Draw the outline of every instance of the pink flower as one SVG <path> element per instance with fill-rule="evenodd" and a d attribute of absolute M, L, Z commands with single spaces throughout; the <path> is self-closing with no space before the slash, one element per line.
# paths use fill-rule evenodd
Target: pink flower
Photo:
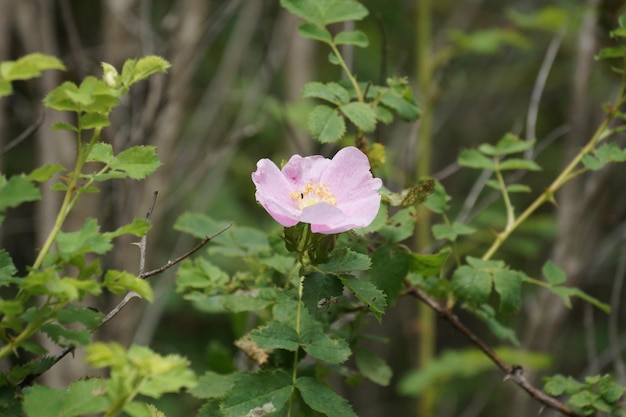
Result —
<path fill-rule="evenodd" d="M 299 222 L 310 223 L 312 232 L 324 234 L 333 234 L 368 226 L 377 215 L 380 205 L 381 197 L 378 191 L 382 184 L 381 180 L 372 176 L 367 156 L 355 147 L 346 147 L 337 152 L 333 159 L 327 159 L 319 155 L 304 157 L 293 155 L 281 171 L 270 159 L 261 159 L 257 164 L 257 170 L 252 173 L 252 179 L 256 186 L 256 199 L 278 223 L 286 227 L 294 226 Z"/>

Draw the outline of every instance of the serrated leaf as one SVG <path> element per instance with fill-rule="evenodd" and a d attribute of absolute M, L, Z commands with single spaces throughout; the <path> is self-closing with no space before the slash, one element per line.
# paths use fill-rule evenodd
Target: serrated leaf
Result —
<path fill-rule="evenodd" d="M 393 215 L 379 231 L 380 236 L 385 240 L 392 243 L 403 241 L 413 235 L 416 221 L 416 208 L 413 206 L 401 209 Z"/>
<path fill-rule="evenodd" d="M 364 348 L 357 348 L 355 351 L 355 362 L 358 370 L 367 378 L 379 385 L 384 386 L 389 385 L 393 373 L 391 368 L 387 364 L 381 357 Z"/>
<path fill-rule="evenodd" d="M 161 57 L 152 55 L 143 57 L 138 60 L 131 60 L 134 65 L 132 65 L 132 76 L 130 77 L 131 81 L 126 85 L 128 86 L 145 79 L 151 75 L 157 73 L 166 73 L 170 65 L 168 61 Z M 129 66 L 123 66 L 123 70 L 129 71 Z M 122 78 L 128 78 L 128 74 L 122 73 Z"/>
<path fill-rule="evenodd" d="M 54 131 L 66 130 L 74 132 L 79 132 L 79 129 L 73 125 L 63 122 L 57 122 L 52 125 L 51 130 Z"/>
<path fill-rule="evenodd" d="M 330 44 L 332 41 L 332 36 L 328 30 L 322 26 L 312 23 L 307 22 L 302 24 L 298 27 L 298 32 L 302 37 L 310 39 L 317 40 Z"/>
<path fill-rule="evenodd" d="M 293 386 L 291 376 L 285 373 L 278 371 L 269 372 L 263 371 L 256 373 L 252 373 L 240 374 L 235 383 L 236 389 L 229 391 L 225 396 L 221 406 L 222 411 L 226 417 L 239 417 L 249 415 L 253 415 L 253 410 L 265 410 L 280 411 L 284 407 L 292 392 Z"/>
<path fill-rule="evenodd" d="M 494 287 L 500 296 L 500 309 L 506 312 L 517 311 L 521 308 L 522 300 L 522 284 L 524 275 L 520 272 L 503 269 L 494 273 L 493 278 Z"/>
<path fill-rule="evenodd" d="M 56 317 L 60 324 L 66 324 L 78 322 L 84 325 L 88 329 L 94 329 L 100 324 L 104 315 L 97 311 L 87 307 L 74 305 L 70 305 L 58 312 Z"/>
<path fill-rule="evenodd" d="M 551 261 L 547 261 L 542 268 L 542 273 L 545 279 L 552 285 L 556 285 L 564 283 L 567 279 L 565 272 L 558 266 Z"/>
<path fill-rule="evenodd" d="M 109 164 L 115 159 L 114 155 L 113 150 L 111 145 L 107 143 L 98 142 L 93 145 L 87 157 L 87 162 L 101 162 L 105 164 Z"/>
<path fill-rule="evenodd" d="M 90 343 L 90 332 L 86 330 L 68 330 L 61 326 L 52 323 L 48 323 L 41 326 L 41 331 L 45 333 L 57 344 L 64 347 L 69 346 L 84 346 Z"/>
<path fill-rule="evenodd" d="M 343 294 L 343 285 L 339 279 L 333 275 L 327 275 L 315 272 L 307 276 L 304 282 L 302 302 L 313 315 L 317 311 L 324 310 L 325 314 L 329 306 L 335 299 Z"/>
<path fill-rule="evenodd" d="M 339 111 L 328 106 L 321 105 L 316 107 L 309 115 L 309 129 L 314 138 L 323 143 L 329 143 L 338 141 L 345 134 L 346 128 L 344 120 L 339 113 Z"/>
<path fill-rule="evenodd" d="M 105 380 L 94 378 L 92 379 L 77 381 L 65 388 L 55 389 L 37 385 L 29 388 L 25 390 L 24 399 L 24 411 L 28 417 L 48 417 L 55 416 L 72 417 L 104 412 L 110 405 L 111 399 L 106 396 Z"/>
<path fill-rule="evenodd" d="M 521 184 L 510 184 L 505 186 L 508 193 L 530 192 L 532 190 L 529 186 Z M 499 191 L 502 191 L 500 184 L 496 179 L 492 179 L 487 181 L 486 185 L 490 187 Z"/>
<path fill-rule="evenodd" d="M 260 328 L 254 330 L 248 334 L 248 337 L 256 343 L 259 348 L 267 350 L 282 349 L 290 351 L 296 351 L 299 347 L 298 341 L 299 339 L 298 335 L 294 329 L 286 324 L 275 321 L 273 321 Z"/>
<path fill-rule="evenodd" d="M 34 170 L 27 176 L 28 180 L 38 182 L 44 182 L 49 180 L 54 174 L 65 171 L 65 169 L 62 165 L 57 163 L 58 164 L 46 164 Z"/>
<path fill-rule="evenodd" d="M 128 291 L 133 291 L 139 294 L 143 298 L 151 302 L 154 300 L 154 297 L 152 289 L 148 282 L 126 271 L 107 270 L 104 279 L 103 285 L 116 295 L 121 295 Z"/>
<path fill-rule="evenodd" d="M 446 239 L 451 241 L 455 241 L 461 235 L 469 235 L 475 233 L 476 229 L 472 227 L 458 222 L 455 222 L 451 224 L 437 224 L 433 225 L 432 229 L 433 235 L 436 239 Z"/>
<path fill-rule="evenodd" d="M 343 283 L 345 287 L 349 289 L 360 301 L 364 303 L 379 320 L 387 306 L 386 295 L 371 282 L 348 275 L 343 275 L 339 277 Z"/>
<path fill-rule="evenodd" d="M 339 396 L 327 386 L 310 377 L 299 377 L 296 382 L 297 389 L 305 403 L 314 410 L 328 416 L 337 417 L 357 417 L 352 408 L 345 399 Z"/>
<path fill-rule="evenodd" d="M 416 120 L 420 115 L 420 110 L 414 99 L 406 97 L 393 90 L 381 97 L 381 103 L 385 106 L 396 112 L 396 113 L 402 120 L 410 122 Z"/>
<path fill-rule="evenodd" d="M 452 287 L 455 295 L 460 299 L 476 305 L 479 305 L 487 301 L 492 289 L 492 277 L 488 272 L 465 265 L 463 265 L 454 272 L 452 280 Z"/>
<path fill-rule="evenodd" d="M 621 45 L 616 47 L 608 47 L 602 48 L 598 54 L 594 58 L 597 60 L 603 59 L 622 58 L 626 55 L 626 45 Z"/>
<path fill-rule="evenodd" d="M 16 207 L 26 202 L 37 201 L 42 197 L 38 187 L 33 184 L 25 175 L 17 175 L 10 177 L 8 181 L 6 179 L 3 175 L 0 175 L 0 212 L 5 210 L 10 207 Z"/>
<path fill-rule="evenodd" d="M 98 254 L 103 254 L 109 251 L 112 247 L 111 241 L 101 233 L 96 219 L 88 218 L 85 222 L 83 226 L 79 231 L 66 233 L 60 231 L 57 236 L 57 248 L 59 253 L 64 259 L 68 259 L 74 256 L 90 252 Z"/>
<path fill-rule="evenodd" d="M 336 105 L 340 105 L 349 102 L 350 98 L 348 91 L 338 83 L 329 83 L 311 82 L 306 84 L 305 85 L 302 92 L 302 98 L 318 98 L 332 103 Z"/>
<path fill-rule="evenodd" d="M 66 68 L 59 59 L 53 56 L 39 53 L 33 53 L 24 56 L 15 61 L 5 61 L 0 64 L 0 78 L 10 81 L 21 80 L 25 80 L 37 77 L 41 75 L 41 71 L 45 70 L 54 69 L 65 70 Z"/>
<path fill-rule="evenodd" d="M 438 277 L 443 266 L 451 253 L 451 248 L 442 248 L 440 251 L 434 254 L 427 254 L 411 253 L 409 267 L 411 272 L 427 277 L 432 276 Z"/>
<path fill-rule="evenodd" d="M 145 236 L 150 229 L 151 225 L 149 221 L 145 219 L 139 218 L 134 218 L 132 223 L 123 226 L 111 232 L 107 232 L 103 234 L 106 238 L 111 239 L 119 237 L 123 235 L 129 234 L 134 236 L 139 237 Z"/>
<path fill-rule="evenodd" d="M 9 285 L 15 283 L 19 283 L 19 279 L 12 276 L 17 272 L 17 270 L 9 253 L 4 249 L 0 249 L 0 287 Z"/>
<path fill-rule="evenodd" d="M 483 144 L 479 146 L 479 150 L 486 155 L 491 156 L 502 156 L 526 151 L 534 146 L 534 142 L 523 140 L 516 135 L 511 133 L 506 133 L 497 143 L 495 147 L 489 144 Z"/>
<path fill-rule="evenodd" d="M 355 31 L 349 31 L 351 32 L 344 31 L 337 34 L 334 39 L 334 43 L 337 45 L 345 44 L 352 45 L 365 48 L 369 45 L 369 40 L 366 34 L 361 31 L 357 30 Z"/>
<path fill-rule="evenodd" d="M 354 0 L 281 0 L 280 4 L 290 12 L 303 19 L 308 22 L 312 22 L 321 26 L 325 26 L 331 23 L 341 22 L 351 20 L 359 20 L 365 17 L 368 13 L 367 9 L 358 2 Z"/>
<path fill-rule="evenodd" d="M 524 159 L 512 158 L 511 159 L 507 159 L 503 161 L 499 162 L 498 166 L 500 170 L 519 170 L 540 171 L 541 167 L 533 161 Z"/>
<path fill-rule="evenodd" d="M 485 156 L 480 152 L 476 150 L 463 150 L 459 155 L 457 160 L 460 165 L 466 167 L 477 169 L 495 170 L 495 164 L 493 160 Z"/>
<path fill-rule="evenodd" d="M 520 345 L 514 330 L 500 323 L 496 318 L 494 309 L 490 305 L 484 304 L 477 308 L 470 307 L 466 305 L 465 307 L 479 318 L 484 321 L 492 334 L 501 340 L 507 340 L 516 346 Z"/>
<path fill-rule="evenodd" d="M 376 126 L 376 114 L 370 106 L 364 103 L 358 102 L 351 102 L 340 107 L 340 109 L 347 118 L 356 126 L 364 132 L 372 132 Z"/>
<path fill-rule="evenodd" d="M 220 398 L 233 388 L 235 380 L 240 375 L 236 373 L 226 374 L 220 374 L 210 371 L 208 371 L 198 378 L 197 386 L 190 390 L 190 393 L 197 398 L 204 399 Z"/>
<path fill-rule="evenodd" d="M 370 258 L 366 255 L 354 252 L 348 249 L 337 251 L 332 253 L 328 263 L 317 265 L 317 269 L 322 272 L 328 274 L 333 274 L 338 275 L 355 271 L 364 271 L 370 269 Z"/>
<path fill-rule="evenodd" d="M 383 291 L 387 299 L 389 304 L 393 304 L 399 295 L 402 288 L 404 279 L 408 273 L 411 256 L 404 250 L 395 246 L 383 244 L 376 249 L 372 255 L 372 267 L 369 275 L 371 283 L 378 289 Z M 380 314 L 386 305 L 381 305 L 382 308 L 376 317 L 380 317 Z M 372 294 L 371 297 L 376 296 Z"/>
<path fill-rule="evenodd" d="M 110 125 L 110 123 L 107 116 L 103 114 L 97 113 L 85 113 L 81 115 L 80 114 L 78 126 L 83 130 L 86 130 L 98 128 L 102 128 Z"/>
<path fill-rule="evenodd" d="M 126 172 L 132 179 L 143 179 L 156 170 L 161 165 L 156 153 L 156 147 L 152 146 L 135 146 L 125 150 L 118 154 L 116 158 L 110 164 L 111 169 Z"/>

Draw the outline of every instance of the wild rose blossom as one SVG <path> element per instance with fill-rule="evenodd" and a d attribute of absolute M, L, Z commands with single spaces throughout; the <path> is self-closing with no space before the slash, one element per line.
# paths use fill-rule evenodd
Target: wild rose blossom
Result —
<path fill-rule="evenodd" d="M 311 224 L 312 233 L 333 234 L 368 226 L 377 215 L 380 205 L 381 197 L 378 191 L 382 185 L 381 179 L 373 178 L 367 156 L 355 147 L 342 148 L 331 160 L 319 155 L 305 157 L 293 155 L 281 171 L 270 159 L 261 159 L 257 164 L 257 170 L 251 174 L 256 188 L 256 199 L 281 226 L 290 227 L 300 222 Z"/>

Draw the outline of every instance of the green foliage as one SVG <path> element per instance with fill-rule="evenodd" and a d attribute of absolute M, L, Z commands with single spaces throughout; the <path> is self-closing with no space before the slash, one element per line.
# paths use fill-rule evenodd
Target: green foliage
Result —
<path fill-rule="evenodd" d="M 589 376 L 585 378 L 584 382 L 577 381 L 571 377 L 566 377 L 557 373 L 556 375 L 544 378 L 544 390 L 549 394 L 555 396 L 568 395 L 567 404 L 578 412 L 584 415 L 594 415 L 597 413 L 604 413 L 613 417 L 622 417 L 626 414 L 622 409 L 622 405 L 621 401 L 626 389 L 616 383 L 610 375 L 603 375 Z"/>
<path fill-rule="evenodd" d="M 6 61 L 0 62 L 0 97 L 11 95 L 13 92 L 12 81 L 32 79 L 41 76 L 41 71 L 53 69 L 63 70 L 67 69 L 58 58 L 52 56 L 39 53 L 33 53 L 24 56 L 15 61 Z"/>

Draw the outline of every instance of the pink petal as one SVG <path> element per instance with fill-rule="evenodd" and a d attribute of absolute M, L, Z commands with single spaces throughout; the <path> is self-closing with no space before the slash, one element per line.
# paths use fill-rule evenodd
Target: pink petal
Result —
<path fill-rule="evenodd" d="M 255 195 L 256 199 L 278 223 L 287 227 L 295 225 L 298 221 L 299 209 L 294 199 L 289 196 L 294 189 L 287 179 L 273 162 L 268 159 L 261 159 L 257 164 L 257 170 L 252 173 L 252 178 L 257 190 Z"/>

